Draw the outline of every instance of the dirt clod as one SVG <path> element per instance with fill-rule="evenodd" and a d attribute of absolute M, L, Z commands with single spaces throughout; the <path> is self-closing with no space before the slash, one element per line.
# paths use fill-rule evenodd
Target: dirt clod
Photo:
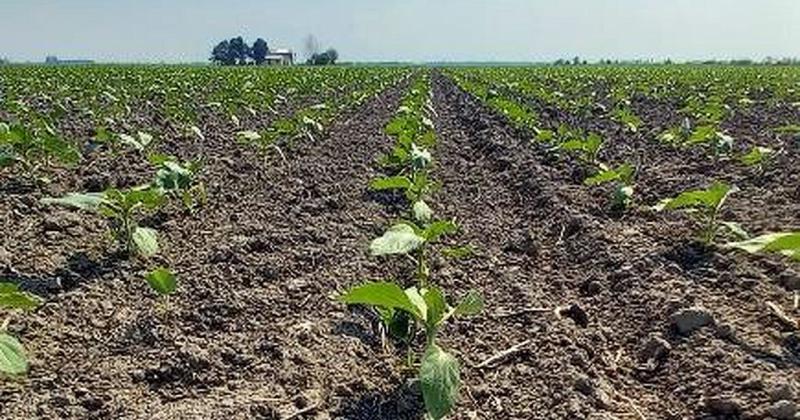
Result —
<path fill-rule="evenodd" d="M 701 307 L 692 307 L 690 308 L 682 309 L 675 312 L 670 316 L 670 323 L 681 335 L 687 335 L 700 328 L 713 323 L 714 321 L 713 315 L 707 310 Z"/>
<path fill-rule="evenodd" d="M 769 414 L 776 419 L 781 420 L 789 420 L 796 419 L 798 411 L 798 406 L 795 402 L 787 400 L 781 400 L 772 404 L 769 409 Z"/>

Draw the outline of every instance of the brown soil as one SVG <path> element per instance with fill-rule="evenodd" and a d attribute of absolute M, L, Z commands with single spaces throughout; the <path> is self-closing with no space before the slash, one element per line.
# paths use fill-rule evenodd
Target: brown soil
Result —
<path fill-rule="evenodd" d="M 59 172 L 56 182 L 43 192 L 17 181 L 2 186 L 0 214 L 4 235 L 0 250 L 1 274 L 48 298 L 35 313 L 15 318 L 10 328 L 24 341 L 33 363 L 28 377 L 0 387 L 0 418 L 261 419 L 286 418 L 421 419 L 420 397 L 403 366 L 403 352 L 382 344 L 374 316 L 367 310 L 345 307 L 332 299 L 338 292 L 365 279 L 386 278 L 408 266 L 367 257 L 366 244 L 400 214 L 395 201 L 368 193 L 368 181 L 379 173 L 375 160 L 393 144 L 382 132 L 404 93 L 405 83 L 337 120 L 323 139 L 302 142 L 286 153 L 287 162 L 232 141 L 228 123 L 208 117 L 203 142 L 173 133 L 163 145 L 164 151 L 184 157 L 207 156 L 203 177 L 209 188 L 209 203 L 193 215 L 171 207 L 148 220 L 162 232 L 163 251 L 156 262 L 171 266 L 180 276 L 180 291 L 167 302 L 157 300 L 141 277 L 154 263 L 124 260 L 112 252 L 101 220 L 38 204 L 38 197 L 77 189 L 134 184 L 148 178 L 149 170 L 136 156 L 98 157 L 88 169 Z M 800 334 L 780 324 L 764 305 L 771 300 L 793 317 L 789 287 L 797 287 L 798 273 L 781 260 L 704 249 L 688 240 L 694 225 L 682 215 L 653 213 L 641 207 L 621 216 L 607 210 L 608 190 L 583 187 L 575 174 L 576 162 L 557 159 L 435 72 L 434 101 L 438 136 L 435 177 L 444 185 L 431 204 L 439 216 L 456 218 L 463 231 L 447 242 L 473 245 L 477 255 L 465 260 L 436 260 L 432 277 L 455 297 L 474 287 L 483 293 L 488 307 L 479 317 L 454 322 L 442 332 L 442 344 L 461 358 L 465 385 L 455 418 L 763 418 L 778 399 L 799 399 Z M 798 164 L 796 154 L 783 157 L 763 180 L 740 169 L 731 177 L 744 191 L 731 199 L 727 217 L 754 231 L 797 228 L 799 180 L 792 170 Z M 712 179 L 727 166 L 706 166 L 688 152 L 650 146 L 642 136 L 634 149 L 611 145 L 609 156 L 641 153 L 640 200 L 648 203 Z M 688 334 L 679 334 L 669 319 L 676 313 L 695 306 L 707 312 L 713 322 Z M 529 339 L 521 351 L 485 368 L 477 367 L 484 359 Z"/>

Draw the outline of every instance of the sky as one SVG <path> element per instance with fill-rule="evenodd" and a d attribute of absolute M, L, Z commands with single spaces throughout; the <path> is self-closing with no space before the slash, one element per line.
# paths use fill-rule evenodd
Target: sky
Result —
<path fill-rule="evenodd" d="M 674 60 L 783 57 L 800 57 L 800 0 L 171 0 L 0 0 L 0 56 L 17 61 L 43 61 L 46 55 L 117 62 L 205 62 L 213 45 L 223 39 L 241 35 L 250 42 L 262 36 L 272 48 L 289 47 L 302 56 L 305 36 L 313 34 L 323 47 L 336 47 L 342 61 L 546 61 L 577 56 L 593 61 L 604 58 Z"/>

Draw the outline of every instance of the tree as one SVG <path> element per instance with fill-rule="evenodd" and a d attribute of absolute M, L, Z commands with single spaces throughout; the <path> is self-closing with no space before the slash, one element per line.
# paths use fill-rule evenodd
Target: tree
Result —
<path fill-rule="evenodd" d="M 243 65 L 247 64 L 247 60 L 250 54 L 250 48 L 240 35 L 239 37 L 233 38 L 229 41 L 229 60 L 232 60 L 236 64 Z"/>
<path fill-rule="evenodd" d="M 210 60 L 216 64 L 225 65 L 236 65 L 235 59 L 230 52 L 230 44 L 228 40 L 223 40 L 214 47 L 212 51 Z"/>
<path fill-rule="evenodd" d="M 258 38 L 254 43 L 250 51 L 250 56 L 258 65 L 263 64 L 266 60 L 266 56 L 269 52 L 268 45 L 266 41 L 262 38 Z"/>
<path fill-rule="evenodd" d="M 334 48 L 330 48 L 322 53 L 318 53 L 314 54 L 307 60 L 307 64 L 312 65 L 334 65 L 338 58 L 338 53 Z"/>
<path fill-rule="evenodd" d="M 338 59 L 338 54 L 337 50 L 333 48 L 330 48 L 323 54 L 327 54 L 327 58 L 328 64 L 332 65 L 335 64 Z"/>

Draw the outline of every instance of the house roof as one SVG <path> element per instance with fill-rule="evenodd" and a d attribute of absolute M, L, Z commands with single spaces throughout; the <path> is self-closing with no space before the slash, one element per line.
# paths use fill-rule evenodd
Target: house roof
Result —
<path fill-rule="evenodd" d="M 277 48 L 273 50 L 270 50 L 270 54 L 280 55 L 291 54 L 293 54 L 292 53 L 291 49 L 279 48 Z"/>

